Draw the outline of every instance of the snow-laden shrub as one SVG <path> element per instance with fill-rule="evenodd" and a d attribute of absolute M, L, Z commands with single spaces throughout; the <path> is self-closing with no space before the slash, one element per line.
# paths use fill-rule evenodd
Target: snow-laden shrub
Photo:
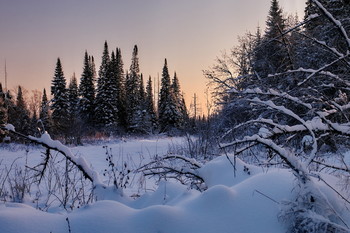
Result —
<path fill-rule="evenodd" d="M 319 196 L 315 196 L 314 194 L 307 194 L 304 196 L 299 196 L 295 202 L 287 201 L 283 202 L 280 217 L 279 215 L 280 220 L 286 224 L 288 228 L 288 232 L 295 233 L 341 233 L 350 232 L 349 228 L 335 210 L 330 207 L 325 199 Z"/>

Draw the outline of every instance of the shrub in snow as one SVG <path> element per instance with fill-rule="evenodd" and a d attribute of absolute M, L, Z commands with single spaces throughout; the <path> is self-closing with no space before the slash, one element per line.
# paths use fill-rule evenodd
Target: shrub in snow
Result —
<path fill-rule="evenodd" d="M 203 165 L 194 159 L 192 159 L 184 156 L 169 154 L 162 157 L 158 156 L 153 159 L 150 163 L 146 164 L 138 169 L 137 172 L 142 172 L 145 176 L 152 177 L 156 177 L 159 181 L 163 179 L 172 179 L 177 181 L 192 188 L 200 190 L 205 190 L 206 188 L 203 178 L 199 175 L 198 170 Z"/>
<path fill-rule="evenodd" d="M 347 221 L 339 220 L 344 217 L 344 213 L 331 213 L 335 209 L 335 203 L 342 203 L 349 208 L 349 203 L 345 196 L 339 193 L 333 183 L 331 190 L 339 195 L 335 202 L 329 202 L 329 192 L 325 192 L 317 187 L 314 177 L 318 177 L 321 183 L 326 183 L 321 172 L 328 169 L 332 172 L 336 171 L 343 176 L 349 177 L 350 172 L 348 163 L 341 159 L 339 163 L 334 163 L 334 159 L 328 159 L 322 155 L 322 149 L 327 147 L 329 152 L 338 152 L 344 148 L 349 149 L 350 128 L 349 117 L 350 105 L 346 102 L 350 85 L 348 71 L 349 67 L 350 41 L 345 18 L 338 19 L 317 0 L 312 0 L 307 3 L 317 10 L 319 14 L 310 16 L 290 30 L 271 37 L 264 36 L 262 42 L 257 40 L 247 40 L 256 50 L 249 51 L 234 50 L 232 60 L 226 56 L 218 61 L 218 65 L 213 68 L 212 72 L 205 73 L 208 78 L 215 83 L 218 93 L 223 93 L 222 98 L 223 102 L 228 103 L 223 109 L 235 117 L 232 128 L 225 125 L 223 135 L 220 139 L 220 147 L 225 152 L 231 152 L 247 160 L 247 154 L 255 164 L 283 167 L 288 167 L 296 177 L 300 191 L 287 209 L 286 217 L 290 222 L 292 218 L 291 228 L 296 228 L 295 232 L 334 232 L 349 229 Z M 293 30 L 313 20 L 317 21 L 320 16 L 327 22 L 327 28 L 331 28 L 332 33 L 337 33 L 337 45 L 327 40 L 322 41 L 305 33 L 305 37 L 314 45 L 318 45 L 317 51 L 326 50 L 331 56 L 316 61 L 299 61 L 295 64 L 305 64 L 310 68 L 306 69 L 301 66 L 291 67 L 280 70 L 276 69 L 273 74 L 263 74 L 260 67 L 255 67 L 260 60 L 256 58 L 250 58 L 251 54 L 258 56 L 270 45 L 278 40 L 286 37 L 293 38 Z M 277 1 L 272 1 L 269 20 L 277 19 L 273 17 L 272 13 L 279 13 Z M 235 77 L 229 68 L 231 64 L 238 64 L 238 70 L 242 72 Z M 273 56 L 267 58 L 272 67 L 280 61 Z M 334 38 L 328 30 L 324 32 L 324 39 Z M 348 10 L 349 6 L 339 1 L 332 1 L 340 4 L 343 8 Z M 266 28 L 269 33 L 273 27 L 273 23 Z M 240 70 L 251 63 L 247 70 Z M 305 52 L 309 48 L 305 46 L 301 52 Z M 312 54 L 311 60 L 319 54 Z M 332 9 L 337 13 L 338 7 Z M 239 63 L 243 60 L 249 63 Z M 333 156 L 340 157 L 338 153 Z M 245 46 L 247 41 L 242 41 Z"/>
<path fill-rule="evenodd" d="M 338 233 L 342 233 L 349 232 L 349 228 L 347 224 L 343 219 L 341 215 L 341 208 L 336 204 L 340 202 L 336 196 L 333 200 L 327 199 L 333 196 L 332 195 L 324 196 L 323 193 L 314 191 L 297 195 L 297 200 L 293 202 L 289 201 L 284 201 L 282 204 L 282 208 L 280 218 L 283 222 L 285 222 L 289 229 L 289 232 L 296 233 L 308 232 L 327 233 L 331 232 Z M 317 189 L 320 187 L 314 187 Z"/>
<path fill-rule="evenodd" d="M 124 161 L 118 166 L 114 160 L 113 156 L 112 149 L 107 146 L 103 146 L 104 149 L 105 147 L 106 153 L 106 160 L 108 163 L 108 168 L 104 169 L 103 176 L 107 176 L 109 180 L 108 183 L 108 186 L 111 180 L 115 190 L 116 193 L 117 191 L 119 196 L 123 196 L 123 192 L 122 190 L 126 188 L 130 182 L 131 170 L 128 166 L 128 163 Z"/>

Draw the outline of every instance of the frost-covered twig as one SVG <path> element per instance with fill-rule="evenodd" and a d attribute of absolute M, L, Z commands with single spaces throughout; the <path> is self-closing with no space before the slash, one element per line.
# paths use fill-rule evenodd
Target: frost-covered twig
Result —
<path fill-rule="evenodd" d="M 270 200 L 277 204 L 281 204 L 279 202 L 265 194 L 260 191 L 256 189 L 253 191 L 256 192 Z"/>
<path fill-rule="evenodd" d="M 334 169 L 340 171 L 344 171 L 348 173 L 350 173 L 350 169 L 348 167 L 344 167 L 327 164 L 319 161 L 314 161 L 315 163 L 323 166 L 329 168 Z"/>
<path fill-rule="evenodd" d="M 334 188 L 320 176 L 318 176 L 316 177 L 324 183 L 336 193 L 346 202 L 349 204 L 350 204 L 350 201 L 345 197 L 338 191 Z"/>

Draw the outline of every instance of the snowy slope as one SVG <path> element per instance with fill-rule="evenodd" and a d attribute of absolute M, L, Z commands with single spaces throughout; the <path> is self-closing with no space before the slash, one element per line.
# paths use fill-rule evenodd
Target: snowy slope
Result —
<path fill-rule="evenodd" d="M 200 233 L 211 232 L 259 233 L 263 232 L 276 233 L 285 232 L 286 228 L 283 222 L 278 219 L 281 207 L 280 203 L 286 200 L 292 200 L 296 189 L 295 178 L 291 171 L 283 169 L 272 169 L 265 171 L 260 168 L 246 164 L 238 159 L 234 162 L 234 156 L 221 156 L 204 165 L 198 172 L 204 179 L 209 188 L 203 193 L 169 181 L 162 181 L 154 192 L 149 192 L 135 200 L 126 198 L 120 202 L 109 200 L 99 201 L 68 213 L 64 211 L 49 213 L 39 211 L 25 204 L 7 203 L 0 204 L 0 232 L 5 233 L 25 232 L 30 233 L 65 232 L 80 233 L 113 232 L 134 233 L 177 232 Z M 116 151 L 124 150 L 119 154 L 124 156 L 128 154 L 137 159 L 141 152 L 151 157 L 155 153 L 166 153 L 168 143 L 174 143 L 167 138 L 154 141 L 137 140 L 108 145 Z M 83 154 L 96 170 L 102 171 L 105 165 L 103 153 L 104 149 L 100 146 L 73 147 L 74 154 Z M 330 193 L 329 189 L 324 185 L 318 184 L 321 189 Z M 12 156 L 18 155 L 23 152 L 7 153 Z M 1 156 L 6 157 L 2 149 Z M 338 211 L 343 211 L 340 205 Z M 176 139 L 179 144 L 181 139 Z M 149 161 L 149 157 L 143 159 Z M 231 164 L 235 164 L 235 170 Z"/>

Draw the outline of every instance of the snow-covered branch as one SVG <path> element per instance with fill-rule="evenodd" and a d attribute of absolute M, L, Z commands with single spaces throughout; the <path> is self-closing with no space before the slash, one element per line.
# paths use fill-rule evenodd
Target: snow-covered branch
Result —
<path fill-rule="evenodd" d="M 334 17 L 321 3 L 317 0 L 312 0 L 318 7 L 331 21 L 341 32 L 341 33 L 345 39 L 348 45 L 348 46 L 350 50 L 350 40 L 345 29 L 340 21 L 334 18 Z"/>
<path fill-rule="evenodd" d="M 202 164 L 193 159 L 178 155 L 167 155 L 163 157 L 157 157 L 152 161 L 144 165 L 136 171 L 141 172 L 146 176 L 158 176 L 161 178 L 170 178 L 175 179 L 179 181 L 183 184 L 189 183 L 191 186 L 193 185 L 200 189 L 202 188 L 197 185 L 204 183 L 204 179 L 198 174 L 198 169 L 202 167 Z"/>
<path fill-rule="evenodd" d="M 0 129 L 5 130 L 15 135 L 25 139 L 33 143 L 39 144 L 48 149 L 58 151 L 72 163 L 82 172 L 84 176 L 92 182 L 94 186 L 99 186 L 103 187 L 104 185 L 100 179 L 98 173 L 91 168 L 83 157 L 79 157 L 75 156 L 69 148 L 65 146 L 60 142 L 56 140 L 52 140 L 49 134 L 46 133 L 42 134 L 40 138 L 24 135 L 16 131 L 12 125 L 9 124 L 4 127 L 0 126 Z"/>
<path fill-rule="evenodd" d="M 241 92 L 233 88 L 229 91 L 232 93 L 251 94 L 263 95 L 279 97 L 290 100 L 291 101 L 304 106 L 305 107 L 309 109 L 313 109 L 311 105 L 304 102 L 298 98 L 290 95 L 288 93 L 284 92 L 280 92 L 276 90 L 271 88 L 266 91 L 263 91 L 259 88 L 249 89 L 249 88 L 244 90 Z"/>
<path fill-rule="evenodd" d="M 220 144 L 220 148 L 224 148 L 231 147 L 238 144 L 253 142 L 258 142 L 262 144 L 275 151 L 292 170 L 294 170 L 296 175 L 301 178 L 301 180 L 305 183 L 309 178 L 308 172 L 304 164 L 299 161 L 294 153 L 285 149 L 269 139 L 263 138 L 258 135 L 252 135 L 254 136 L 249 136 L 245 137 L 241 140 L 237 140 L 233 142 Z"/>
<path fill-rule="evenodd" d="M 315 75 L 318 74 L 324 75 L 332 78 L 345 84 L 345 85 L 350 87 L 350 82 L 347 81 L 341 78 L 337 75 L 329 71 L 323 71 L 324 67 L 319 70 L 310 69 L 306 69 L 301 67 L 300 68 L 293 70 L 289 70 L 285 72 L 282 73 L 270 74 L 269 77 L 275 77 L 288 74 L 297 73 L 310 73 L 310 78 Z M 340 58 L 343 59 L 345 55 L 344 55 Z M 330 64 L 331 65 L 335 63 Z M 304 82 L 306 82 L 305 79 Z"/>
<path fill-rule="evenodd" d="M 344 60 L 345 58 L 349 57 L 350 54 L 348 52 L 348 54 L 338 58 L 339 59 L 334 60 L 331 62 L 325 65 L 317 70 L 313 70 L 310 75 L 306 77 L 303 81 L 299 82 L 298 85 L 299 86 L 303 85 L 305 83 L 317 74 L 318 74 L 322 71 L 326 69 L 340 61 Z M 326 72 L 325 74 L 327 74 Z"/>
<path fill-rule="evenodd" d="M 299 116 L 291 110 L 283 106 L 279 106 L 275 105 L 276 104 L 271 101 L 263 101 L 256 97 L 254 99 L 248 100 L 252 102 L 261 104 L 281 112 L 293 118 L 298 121 L 303 125 L 305 126 L 305 127 L 309 132 L 313 140 L 312 145 L 312 150 L 310 153 L 310 160 L 311 162 L 316 155 L 317 149 L 317 140 L 314 132 L 312 127 L 304 120 Z"/>
<path fill-rule="evenodd" d="M 311 37 L 307 35 L 304 33 L 298 33 L 301 35 L 305 37 L 319 45 L 320 45 L 332 53 L 337 57 L 342 57 L 346 55 L 342 53 L 339 50 L 334 47 L 327 45 L 325 41 L 321 41 L 313 37 Z M 345 64 L 349 67 L 350 67 L 350 62 L 346 60 L 344 60 Z"/>

